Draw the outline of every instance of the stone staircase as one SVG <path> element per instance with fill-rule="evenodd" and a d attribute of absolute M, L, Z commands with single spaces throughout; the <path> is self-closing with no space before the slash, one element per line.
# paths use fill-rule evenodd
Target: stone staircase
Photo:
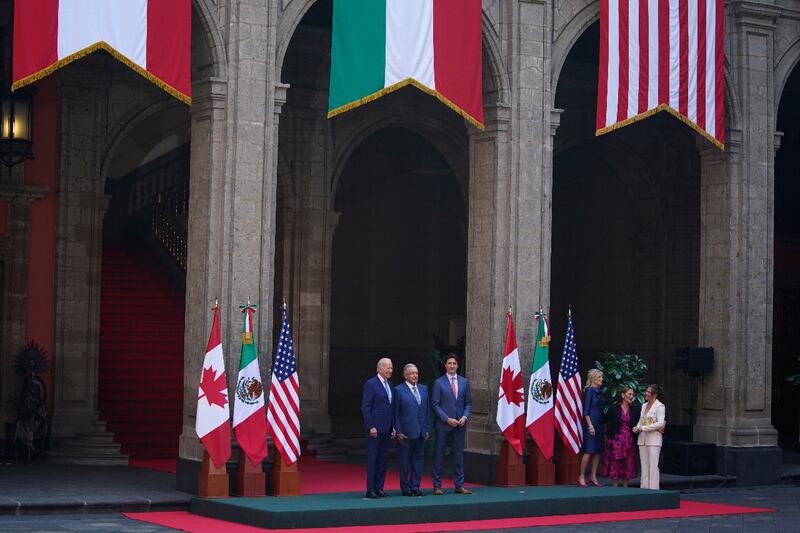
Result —
<path fill-rule="evenodd" d="M 47 461 L 52 464 L 69 465 L 110 466 L 128 466 L 128 456 L 120 452 L 121 445 L 113 441 L 114 435 L 106 430 L 106 424 L 102 422 L 94 422 L 87 432 L 76 433 L 75 437 L 56 440 L 52 443 L 52 448 L 47 455 Z"/>

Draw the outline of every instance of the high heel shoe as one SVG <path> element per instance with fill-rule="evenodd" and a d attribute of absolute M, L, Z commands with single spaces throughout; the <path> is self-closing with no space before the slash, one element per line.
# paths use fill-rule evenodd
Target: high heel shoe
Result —
<path fill-rule="evenodd" d="M 579 479 L 578 478 L 577 483 L 578 485 L 583 488 L 587 488 L 589 486 L 584 482 L 583 482 Z"/>
<path fill-rule="evenodd" d="M 589 481 L 593 486 L 598 487 L 603 487 L 603 484 L 600 483 L 596 480 L 589 480 Z"/>

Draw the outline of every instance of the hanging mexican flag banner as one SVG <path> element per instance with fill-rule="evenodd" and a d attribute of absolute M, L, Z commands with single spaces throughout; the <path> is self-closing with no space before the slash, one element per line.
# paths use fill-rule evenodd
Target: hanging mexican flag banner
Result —
<path fill-rule="evenodd" d="M 329 105 L 329 118 L 376 99 L 383 95 L 411 84 L 437 98 L 478 128 L 483 129 L 481 24 L 481 0 L 334 0 Z"/>
<path fill-rule="evenodd" d="M 537 333 L 529 387 L 529 392 L 526 425 L 528 430 L 545 459 L 549 460 L 553 457 L 554 449 L 554 432 L 553 389 L 549 365 L 549 353 L 548 346 L 550 341 L 549 326 L 546 317 L 541 310 L 534 316 L 537 327 Z"/>

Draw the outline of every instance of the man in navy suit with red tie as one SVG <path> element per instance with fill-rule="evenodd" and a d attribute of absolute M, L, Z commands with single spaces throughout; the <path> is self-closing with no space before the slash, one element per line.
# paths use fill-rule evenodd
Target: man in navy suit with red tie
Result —
<path fill-rule="evenodd" d="M 448 438 L 452 438 L 452 450 L 453 454 L 455 493 L 460 494 L 471 494 L 472 492 L 464 487 L 464 446 L 466 430 L 466 425 L 471 414 L 471 397 L 468 380 L 457 374 L 458 366 L 458 360 L 455 354 L 449 353 L 445 360 L 445 366 L 446 374 L 437 379 L 434 383 L 432 391 L 431 402 L 436 418 L 436 440 L 433 476 L 434 495 L 442 495 L 441 484 L 442 465 Z"/>
<path fill-rule="evenodd" d="M 372 499 L 386 497 L 384 490 L 384 483 L 388 460 L 388 454 L 391 440 L 394 436 L 393 417 L 396 399 L 389 381 L 392 375 L 393 369 L 392 361 L 387 358 L 381 358 L 377 365 L 377 375 L 366 381 L 363 391 L 361 409 L 367 434 L 368 456 L 367 492 L 366 497 Z"/>
<path fill-rule="evenodd" d="M 424 494 L 420 489 L 420 482 L 425 444 L 429 436 L 430 428 L 427 386 L 418 383 L 419 375 L 418 367 L 410 363 L 403 368 L 404 383 L 396 386 L 395 391 L 397 398 L 395 406 L 395 430 L 400 447 L 398 448 L 401 492 L 405 496 L 423 496 Z"/>

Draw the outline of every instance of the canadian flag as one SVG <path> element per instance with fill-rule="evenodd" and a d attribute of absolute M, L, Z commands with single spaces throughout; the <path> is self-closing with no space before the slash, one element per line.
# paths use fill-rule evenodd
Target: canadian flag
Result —
<path fill-rule="evenodd" d="M 191 104 L 190 50 L 191 46 L 191 0 L 16 0 L 14 8 L 13 56 L 13 90 L 32 83 L 65 65 L 99 49 L 103 49 L 158 86 L 185 103 Z"/>
<path fill-rule="evenodd" d="M 219 318 L 219 308 L 215 306 L 211 331 L 204 360 L 198 395 L 196 419 L 196 432 L 216 467 L 221 468 L 231 456 L 231 439 L 230 408 L 228 398 L 228 390 L 222 346 Z"/>

